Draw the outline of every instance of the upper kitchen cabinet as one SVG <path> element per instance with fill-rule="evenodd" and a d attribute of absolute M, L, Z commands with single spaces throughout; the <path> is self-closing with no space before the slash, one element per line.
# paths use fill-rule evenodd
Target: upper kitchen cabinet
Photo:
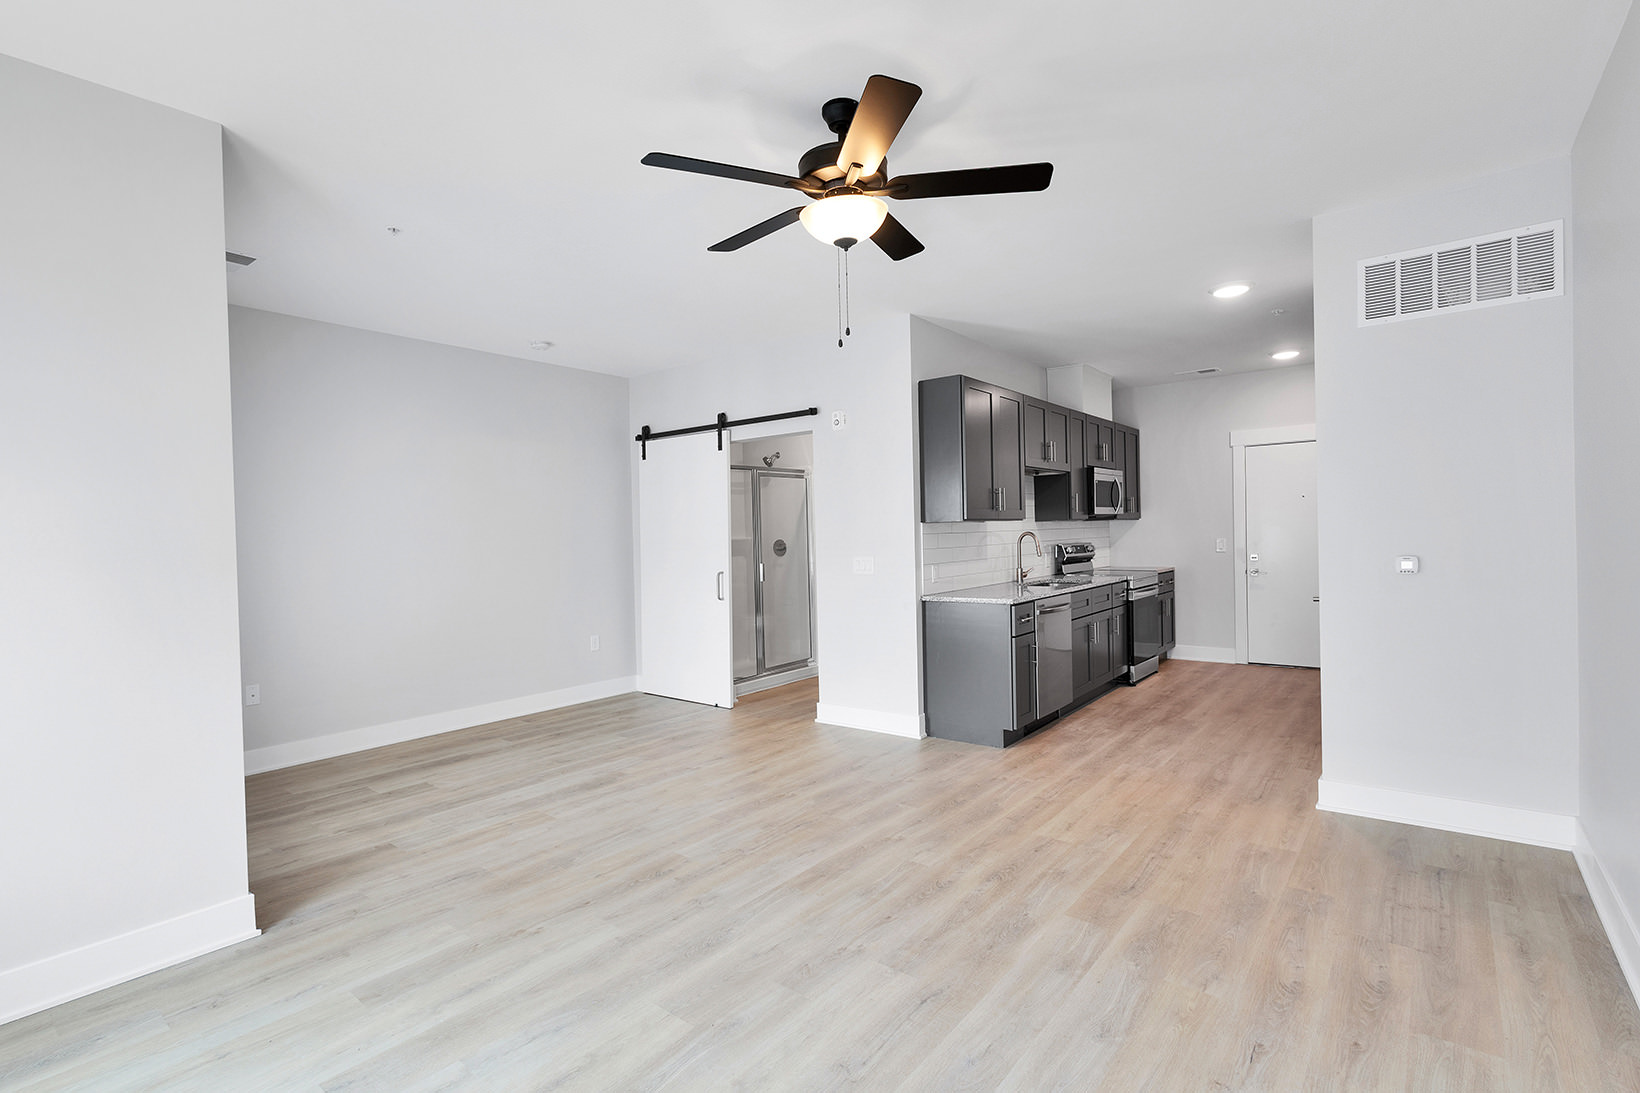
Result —
<path fill-rule="evenodd" d="M 922 516 L 923 522 L 946 522 L 1023 519 L 1025 398 L 1016 393 L 960 375 L 922 381 L 919 385 L 919 404 Z"/>
<path fill-rule="evenodd" d="M 1073 424 L 1080 434 L 1083 418 L 1062 407 L 1027 397 L 1024 404 L 1024 466 L 1028 473 L 1045 473 L 1068 472 L 1073 468 L 1071 432 Z M 1078 436 L 1076 447 L 1080 450 L 1082 437 Z"/>
<path fill-rule="evenodd" d="M 1117 519 L 1134 520 L 1140 518 L 1141 486 L 1139 431 L 1135 428 L 1117 425 L 1116 430 L 1116 440 L 1121 451 L 1120 466 L 1124 473 L 1123 513 Z"/>
<path fill-rule="evenodd" d="M 1085 430 L 1086 453 L 1089 466 L 1108 468 L 1117 468 L 1120 464 L 1119 446 L 1116 439 L 1117 424 L 1107 420 L 1089 417 L 1086 421 Z"/>

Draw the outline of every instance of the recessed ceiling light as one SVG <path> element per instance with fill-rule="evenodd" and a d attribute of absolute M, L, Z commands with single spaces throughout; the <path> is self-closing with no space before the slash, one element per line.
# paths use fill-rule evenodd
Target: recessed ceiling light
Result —
<path fill-rule="evenodd" d="M 1287 361 L 1295 359 L 1300 355 L 1300 351 L 1295 349 L 1289 349 L 1275 352 L 1271 354 L 1272 359 L 1279 361 Z"/>
<path fill-rule="evenodd" d="M 1241 296 L 1250 291 L 1252 284 L 1247 282 L 1233 282 L 1216 287 L 1210 292 L 1215 298 L 1228 299 Z"/>
<path fill-rule="evenodd" d="M 537 351 L 546 351 L 554 348 L 555 342 L 544 340 L 533 340 L 528 343 L 528 347 L 532 350 Z"/>

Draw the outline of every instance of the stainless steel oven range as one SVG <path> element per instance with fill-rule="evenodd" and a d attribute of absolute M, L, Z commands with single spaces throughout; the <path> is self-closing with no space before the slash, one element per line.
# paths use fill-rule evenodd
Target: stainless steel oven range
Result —
<path fill-rule="evenodd" d="M 1173 568 L 1151 569 L 1112 568 L 1109 573 L 1126 577 L 1128 582 L 1128 602 L 1129 668 L 1125 680 L 1132 685 L 1157 671 L 1161 659 L 1175 646 L 1173 619 L 1174 589 L 1174 572 Z"/>

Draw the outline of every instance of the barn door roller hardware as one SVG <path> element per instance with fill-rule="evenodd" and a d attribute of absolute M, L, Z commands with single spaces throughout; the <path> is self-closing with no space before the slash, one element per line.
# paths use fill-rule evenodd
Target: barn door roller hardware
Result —
<path fill-rule="evenodd" d="M 641 445 L 641 458 L 647 459 L 647 443 L 655 440 L 716 430 L 717 434 L 717 448 L 721 451 L 723 447 L 723 433 L 728 428 L 807 416 L 816 416 L 820 413 L 817 407 L 810 407 L 802 410 L 731 420 L 723 413 L 718 413 L 715 423 L 655 432 L 647 424 L 633 439 Z"/>

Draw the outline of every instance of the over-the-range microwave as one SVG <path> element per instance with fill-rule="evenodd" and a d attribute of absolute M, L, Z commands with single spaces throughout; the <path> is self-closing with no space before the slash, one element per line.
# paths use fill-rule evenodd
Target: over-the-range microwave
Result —
<path fill-rule="evenodd" d="M 1092 516 L 1097 517 L 1114 517 L 1124 514 L 1126 497 L 1123 471 L 1118 469 L 1091 468 L 1090 490 L 1092 501 Z"/>

